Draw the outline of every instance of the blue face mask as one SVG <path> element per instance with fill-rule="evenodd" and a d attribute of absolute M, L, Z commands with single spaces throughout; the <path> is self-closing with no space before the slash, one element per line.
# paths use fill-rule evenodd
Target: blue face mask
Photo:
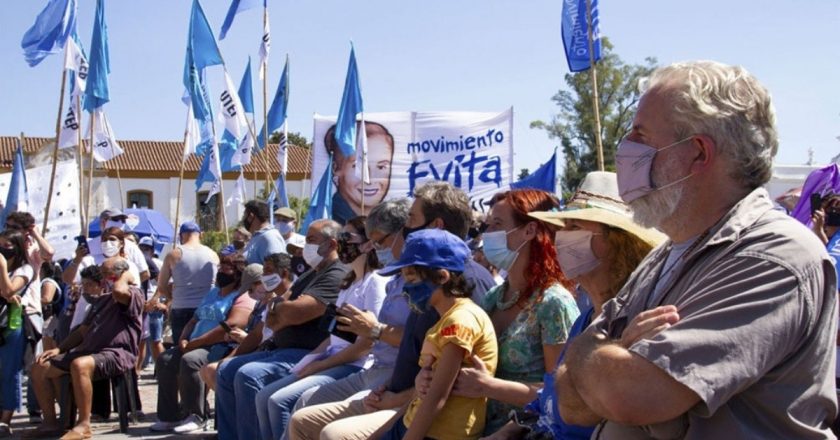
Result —
<path fill-rule="evenodd" d="M 404 286 L 404 290 L 408 297 L 409 306 L 411 307 L 414 312 L 419 314 L 428 310 L 428 304 L 431 297 L 438 286 L 429 281 L 423 281 L 416 283 L 406 283 Z"/>
<path fill-rule="evenodd" d="M 290 233 L 294 231 L 294 226 L 293 228 L 292 222 L 276 222 L 275 224 L 275 228 L 282 234 L 280 235 L 285 235 Z"/>
<path fill-rule="evenodd" d="M 386 249 L 378 250 L 375 251 L 379 262 L 384 266 L 388 266 L 396 260 L 394 256 L 391 247 Z"/>
<path fill-rule="evenodd" d="M 518 256 L 521 249 L 528 241 L 523 242 L 515 251 L 510 250 L 507 245 L 507 235 L 519 229 L 520 226 L 509 231 L 503 231 L 485 232 L 482 237 L 484 247 L 483 251 L 486 258 L 492 265 L 501 270 L 509 271 Z"/>

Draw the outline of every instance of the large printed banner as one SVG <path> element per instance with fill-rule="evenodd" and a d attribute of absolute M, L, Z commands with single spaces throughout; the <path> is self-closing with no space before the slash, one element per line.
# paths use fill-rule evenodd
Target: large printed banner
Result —
<path fill-rule="evenodd" d="M 410 197 L 418 186 L 433 180 L 446 181 L 466 192 L 469 196 L 474 210 L 485 211 L 485 203 L 497 192 L 507 189 L 513 180 L 512 108 L 499 113 L 459 112 L 407 112 L 365 113 L 365 121 L 368 149 L 369 184 L 364 184 L 360 173 L 355 170 L 355 157 L 343 157 L 334 139 L 335 118 L 315 114 L 314 123 L 312 182 L 318 182 L 325 171 L 331 152 L 333 156 L 333 218 L 342 223 L 348 219 L 362 214 L 362 204 L 366 215 L 374 205 L 389 198 Z"/>

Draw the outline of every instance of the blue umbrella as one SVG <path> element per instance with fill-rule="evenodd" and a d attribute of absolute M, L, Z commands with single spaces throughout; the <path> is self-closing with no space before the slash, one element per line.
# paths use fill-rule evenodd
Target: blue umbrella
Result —
<path fill-rule="evenodd" d="M 134 208 L 123 211 L 127 215 L 125 232 L 133 232 L 140 237 L 151 236 L 158 243 L 169 243 L 173 242 L 175 232 L 172 225 L 167 218 L 157 211 L 145 208 Z M 95 237 L 101 235 L 98 218 L 89 224 L 89 237 Z"/>

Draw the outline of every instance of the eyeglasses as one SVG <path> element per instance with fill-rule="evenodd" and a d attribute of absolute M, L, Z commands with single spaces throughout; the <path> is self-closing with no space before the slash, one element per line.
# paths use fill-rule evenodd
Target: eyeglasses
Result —
<path fill-rule="evenodd" d="M 351 243 L 360 244 L 364 242 L 364 237 L 358 234 L 353 233 L 349 232 L 341 232 L 338 237 L 340 240 L 345 241 Z"/>
<path fill-rule="evenodd" d="M 384 250 L 390 248 L 390 246 L 387 246 L 383 243 L 395 234 L 391 233 L 384 236 L 378 240 L 371 240 L 372 245 L 375 250 Z"/>

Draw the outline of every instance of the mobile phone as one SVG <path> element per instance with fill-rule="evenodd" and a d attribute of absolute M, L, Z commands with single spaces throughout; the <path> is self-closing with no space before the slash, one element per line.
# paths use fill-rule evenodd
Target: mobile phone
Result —
<path fill-rule="evenodd" d="M 80 247 L 86 247 L 88 246 L 86 237 L 82 235 L 78 235 L 80 236 L 76 236 L 75 239 Z"/>
<path fill-rule="evenodd" d="M 821 208 L 822 202 L 822 198 L 821 194 L 817 193 L 813 193 L 810 195 L 810 199 L 811 215 L 812 215 L 819 209 Z"/>
<path fill-rule="evenodd" d="M 319 329 L 323 330 L 331 334 L 352 343 L 356 342 L 357 334 L 347 331 L 339 330 L 337 327 L 337 321 L 336 319 L 338 315 L 336 304 L 331 303 L 327 305 L 326 311 L 319 322 Z"/>
<path fill-rule="evenodd" d="M 825 225 L 833 227 L 840 226 L 840 210 L 834 209 L 833 210 L 826 212 Z"/>
<path fill-rule="evenodd" d="M 232 328 L 224 321 L 219 321 L 219 325 L 223 328 L 226 333 L 230 333 L 232 330 Z"/>

